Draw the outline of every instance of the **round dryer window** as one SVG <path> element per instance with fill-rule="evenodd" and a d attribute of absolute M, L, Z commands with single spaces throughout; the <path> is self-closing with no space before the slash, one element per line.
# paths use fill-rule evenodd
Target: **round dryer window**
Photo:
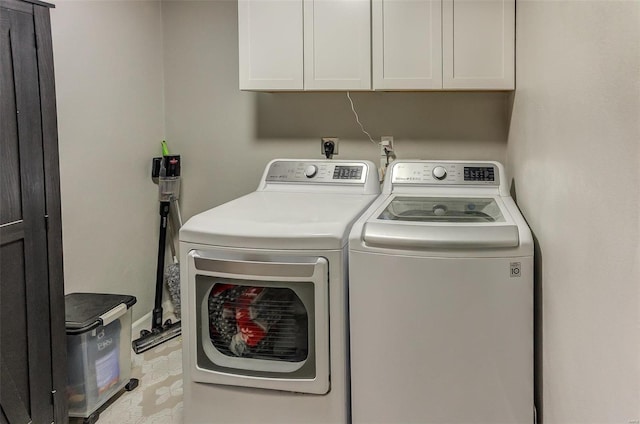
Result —
<path fill-rule="evenodd" d="M 223 281 L 213 285 L 208 298 L 209 333 L 212 344 L 220 353 L 227 356 L 290 362 L 302 362 L 308 358 L 308 316 L 306 308 L 298 295 L 291 288 L 266 287 L 230 284 Z"/>

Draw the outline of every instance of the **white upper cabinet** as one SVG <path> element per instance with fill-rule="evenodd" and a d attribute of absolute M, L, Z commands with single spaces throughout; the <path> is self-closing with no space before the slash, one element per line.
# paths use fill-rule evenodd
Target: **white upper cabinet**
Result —
<path fill-rule="evenodd" d="M 303 90 L 303 11 L 302 0 L 238 0 L 239 31 L 239 85 L 241 90 Z"/>
<path fill-rule="evenodd" d="M 370 16 L 370 0 L 238 0 L 239 36 L 239 81 L 241 90 L 260 90 L 271 91 L 294 90 L 371 90 Z"/>
<path fill-rule="evenodd" d="M 515 88 L 515 0 L 443 0 L 443 88 L 455 90 L 493 89 L 498 90 L 511 90 Z"/>
<path fill-rule="evenodd" d="M 373 83 L 374 89 L 387 90 L 429 90 L 442 88 L 442 38 L 441 23 L 442 19 L 441 0 L 372 0 Z"/>
<path fill-rule="evenodd" d="M 239 0 L 240 89 L 276 91 L 283 90 L 510 90 L 515 89 L 515 0 Z"/>
<path fill-rule="evenodd" d="M 372 0 L 373 86 L 374 90 L 510 90 L 515 88 L 515 0 Z"/>
<path fill-rule="evenodd" d="M 371 90 L 370 0 L 304 0 L 304 89 L 309 90 Z"/>

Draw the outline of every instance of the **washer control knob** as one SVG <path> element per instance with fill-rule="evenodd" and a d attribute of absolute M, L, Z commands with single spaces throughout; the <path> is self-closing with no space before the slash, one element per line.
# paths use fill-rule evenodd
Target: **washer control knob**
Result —
<path fill-rule="evenodd" d="M 439 180 L 443 180 L 447 175 L 447 172 L 445 168 L 441 166 L 437 166 L 433 169 L 432 173 L 435 179 Z"/>
<path fill-rule="evenodd" d="M 309 165 L 305 167 L 304 172 L 304 173 L 307 178 L 311 178 L 315 176 L 317 173 L 318 169 L 316 165 Z"/>

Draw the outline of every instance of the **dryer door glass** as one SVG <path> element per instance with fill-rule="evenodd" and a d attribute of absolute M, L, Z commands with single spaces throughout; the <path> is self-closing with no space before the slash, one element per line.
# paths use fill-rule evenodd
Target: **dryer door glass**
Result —
<path fill-rule="evenodd" d="M 201 275 L 196 275 L 196 286 L 203 301 L 200 305 L 201 328 L 199 332 L 202 355 L 198 361 L 204 367 L 225 372 L 232 372 L 259 377 L 272 377 L 285 374 L 299 378 L 307 378 L 314 375 L 315 319 L 314 283 L 310 282 L 286 282 L 249 280 Z"/>
<path fill-rule="evenodd" d="M 213 346 L 224 355 L 232 357 L 239 357 L 298 363 L 307 360 L 309 341 L 309 317 L 307 309 L 299 296 L 290 288 L 238 284 L 234 281 L 222 279 L 215 283 L 211 289 L 208 299 L 209 335 Z"/>
<path fill-rule="evenodd" d="M 403 197 L 395 197 L 377 218 L 381 220 L 411 221 L 426 222 L 449 222 L 482 223 L 505 222 L 505 219 L 497 203 L 491 198 L 450 198 L 401 196 Z"/>

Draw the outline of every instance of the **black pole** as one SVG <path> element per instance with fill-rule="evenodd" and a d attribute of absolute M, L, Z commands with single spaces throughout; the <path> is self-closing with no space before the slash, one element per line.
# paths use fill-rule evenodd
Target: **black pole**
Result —
<path fill-rule="evenodd" d="M 167 227 L 170 207 L 170 201 L 161 201 L 159 210 L 161 219 L 160 220 L 160 227 L 156 276 L 155 300 L 152 319 L 152 330 L 162 328 L 163 313 L 162 302 L 163 288 L 165 251 Z"/>

